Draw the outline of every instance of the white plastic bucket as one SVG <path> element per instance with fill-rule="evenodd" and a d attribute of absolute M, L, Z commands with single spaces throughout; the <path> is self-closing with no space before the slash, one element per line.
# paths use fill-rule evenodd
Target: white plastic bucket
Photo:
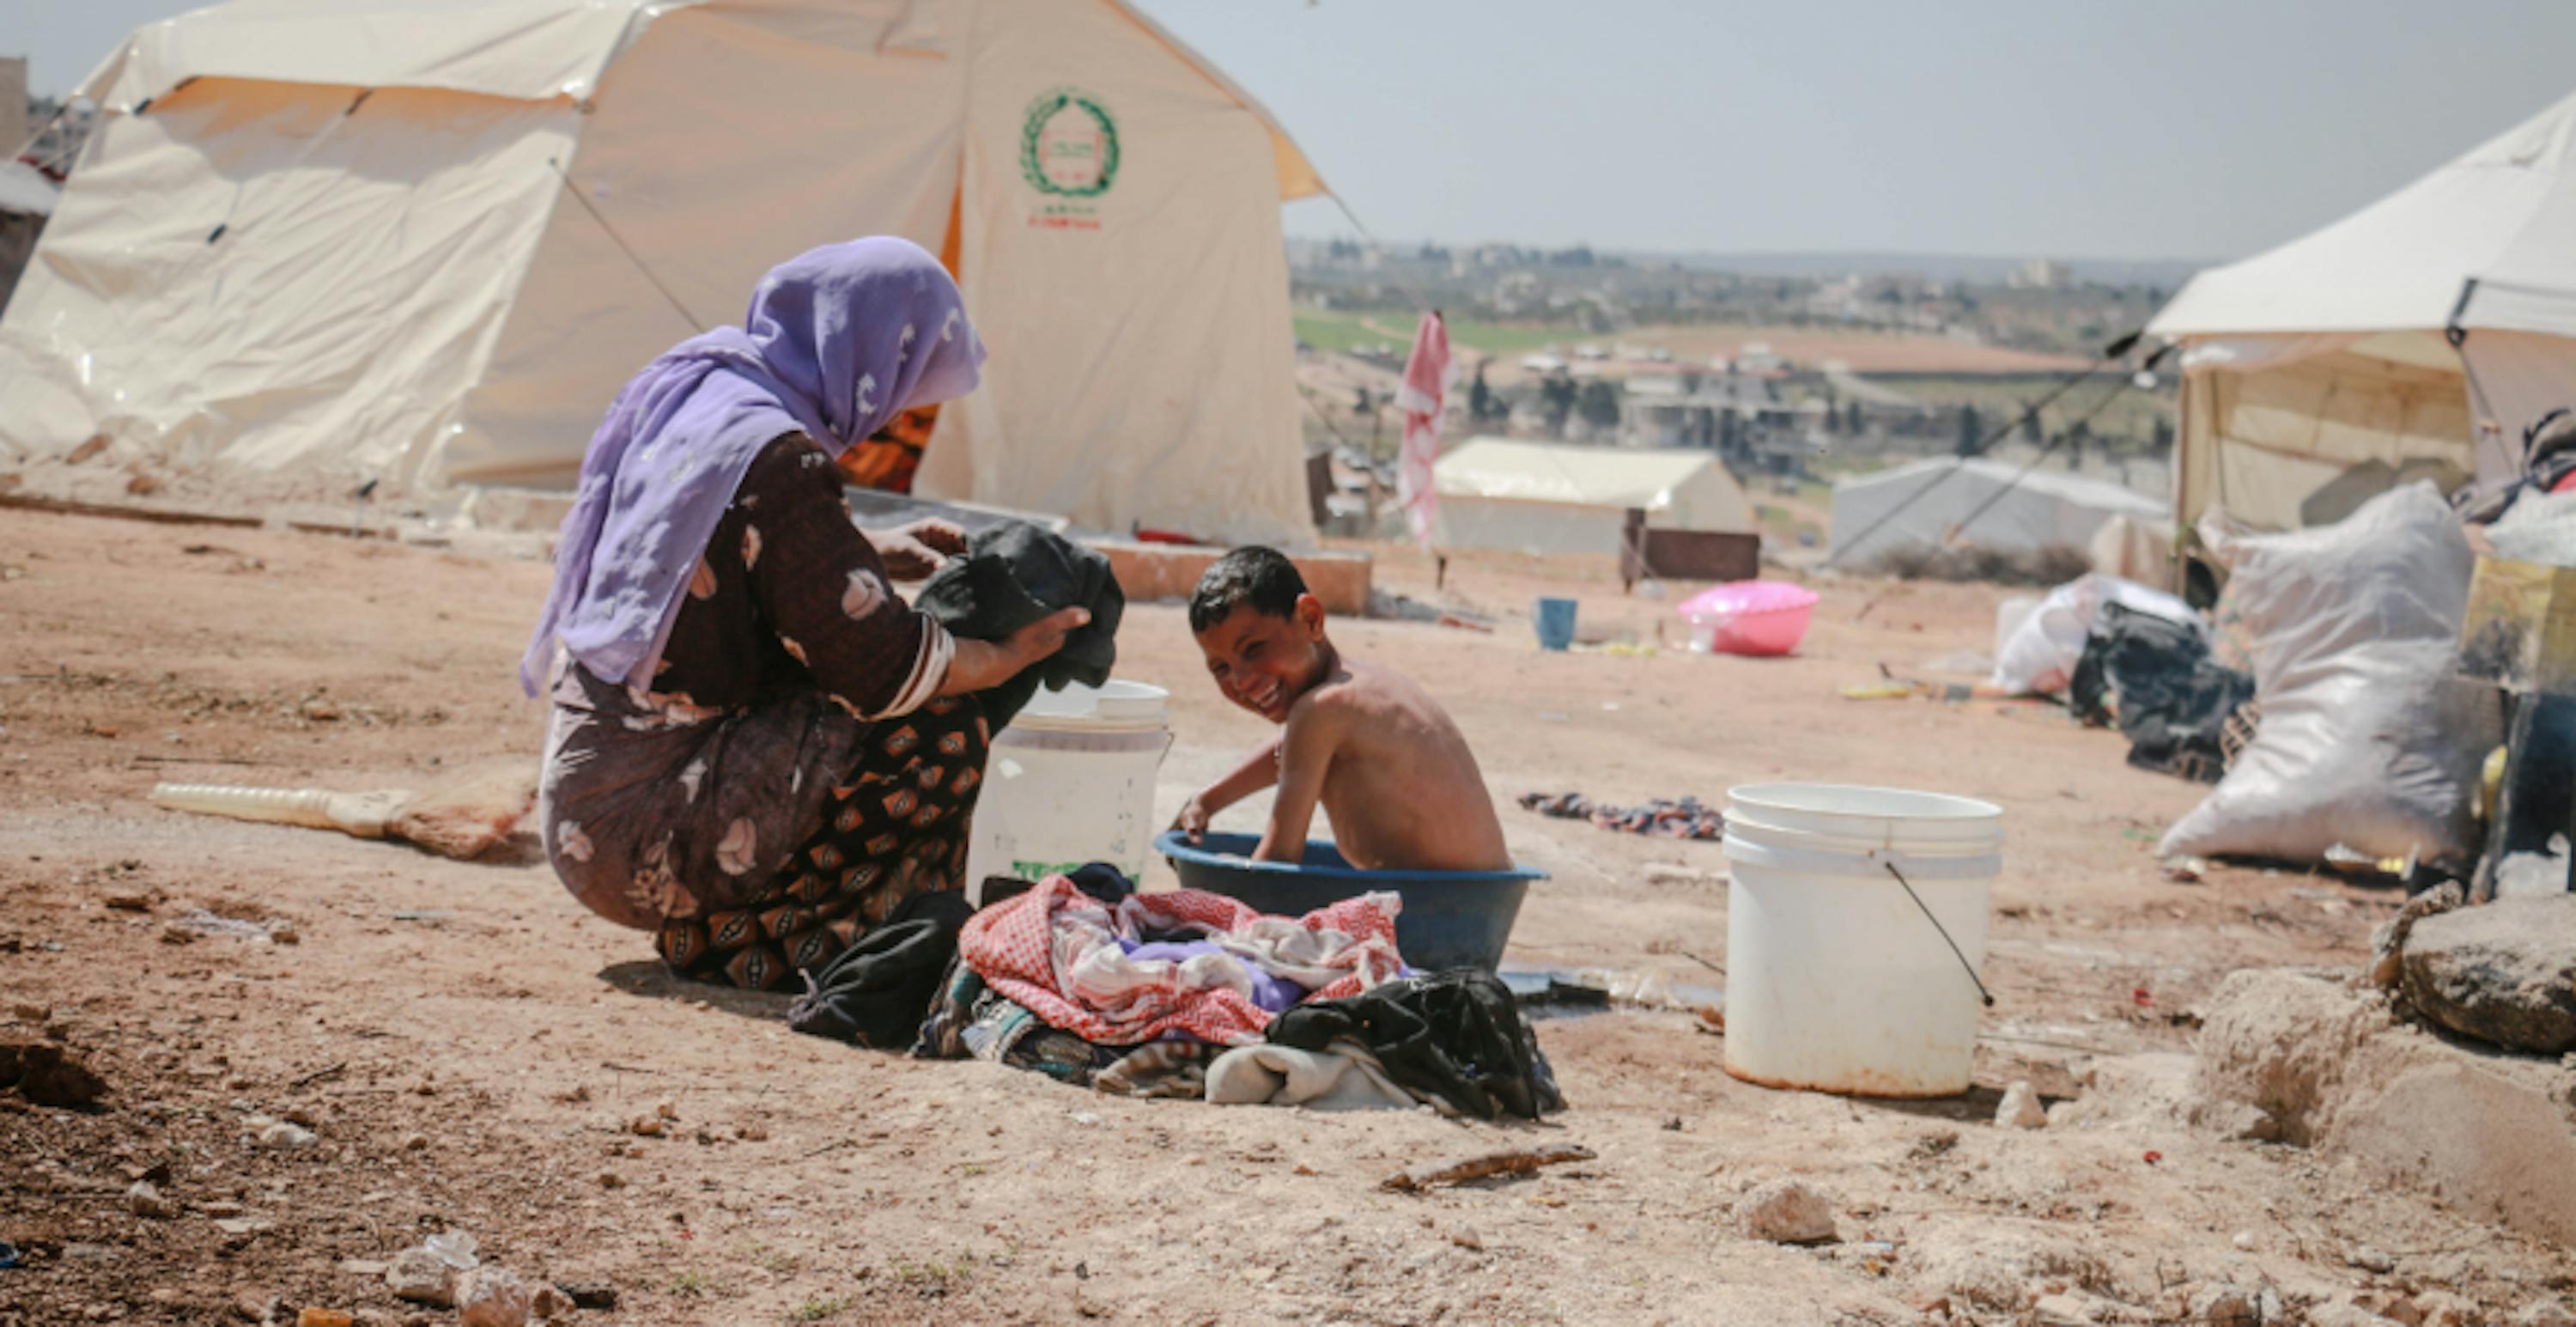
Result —
<path fill-rule="evenodd" d="M 980 899 L 981 883 L 989 874 L 1035 879 L 1097 861 L 1113 864 L 1134 880 L 1142 877 L 1155 830 L 1153 819 L 1157 773 L 1171 740 L 1166 724 L 1168 692 L 1153 685 L 1113 679 L 1098 689 L 1076 685 L 1054 692 L 1042 690 L 993 741 L 983 789 L 973 814 L 966 878 L 970 896 Z"/>
<path fill-rule="evenodd" d="M 1724 1066 L 1731 1075 L 1764 1085 L 1888 1097 L 1946 1097 L 1968 1089 L 1982 997 L 1969 968 L 1982 967 L 1988 927 L 1990 881 L 2001 870 L 2002 809 L 1966 798 L 1891 789 L 1785 784 L 1730 789 L 1724 848 L 1731 864 Z"/>

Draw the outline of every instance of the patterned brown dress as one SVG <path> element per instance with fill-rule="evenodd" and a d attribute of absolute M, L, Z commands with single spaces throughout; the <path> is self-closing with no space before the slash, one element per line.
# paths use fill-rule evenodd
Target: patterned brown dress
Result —
<path fill-rule="evenodd" d="M 852 524 L 831 459 L 800 433 L 776 439 L 752 464 L 709 544 L 673 622 L 649 687 L 600 678 L 575 662 L 558 669 L 539 809 L 545 848 L 560 877 L 582 903 L 613 922 L 655 931 L 657 950 L 679 973 L 763 990 L 789 983 L 795 970 L 822 965 L 912 894 L 962 887 L 968 829 L 991 737 L 975 697 L 935 698 L 954 648 L 946 630 L 891 590 L 882 558 Z"/>

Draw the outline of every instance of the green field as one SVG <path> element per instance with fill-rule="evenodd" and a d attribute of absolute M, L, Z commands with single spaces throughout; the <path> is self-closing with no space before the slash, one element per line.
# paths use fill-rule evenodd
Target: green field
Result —
<path fill-rule="evenodd" d="M 1392 346 L 1394 355 L 1403 355 L 1410 345 L 1412 319 L 1396 314 L 1357 314 L 1300 306 L 1293 311 L 1294 335 L 1302 342 L 1326 353 L 1343 353 L 1380 345 Z M 1456 321 L 1448 329 L 1453 347 L 1498 355 L 1526 354 L 1553 345 L 1568 346 L 1592 338 L 1579 327 Z"/>

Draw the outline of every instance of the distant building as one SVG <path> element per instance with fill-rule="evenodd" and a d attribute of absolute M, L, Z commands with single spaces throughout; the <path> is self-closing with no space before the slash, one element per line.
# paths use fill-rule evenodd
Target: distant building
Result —
<path fill-rule="evenodd" d="M 0 150 L 13 156 L 26 144 L 30 134 L 28 119 L 28 63 L 25 57 L 0 57 Z"/>
<path fill-rule="evenodd" d="M 1769 379 L 1784 379 L 1791 375 L 1794 367 L 1791 361 L 1775 353 L 1767 342 L 1749 342 L 1740 346 L 1733 357 L 1712 357 L 1711 366 L 1719 372 L 1739 376 Z"/>
<path fill-rule="evenodd" d="M 1742 456 L 1754 438 L 1794 427 L 1794 416 L 1765 378 L 1704 377 L 1695 387 L 1688 387 L 1678 378 L 1655 375 L 1631 377 L 1621 403 L 1622 414 L 1617 442 L 1631 448 L 1665 448 L 1686 447 L 1736 452 Z"/>
<path fill-rule="evenodd" d="M 2057 290 L 2071 284 L 2072 274 L 2067 265 L 2052 259 L 2036 258 L 2028 261 L 2007 283 L 2016 288 L 2044 290 Z"/>

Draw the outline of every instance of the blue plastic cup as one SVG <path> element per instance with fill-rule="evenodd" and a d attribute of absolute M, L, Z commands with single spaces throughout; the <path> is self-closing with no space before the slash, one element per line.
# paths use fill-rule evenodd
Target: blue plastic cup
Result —
<path fill-rule="evenodd" d="M 1541 597 L 1535 602 L 1535 629 L 1542 650 L 1567 651 L 1574 639 L 1578 601 L 1567 598 Z"/>

